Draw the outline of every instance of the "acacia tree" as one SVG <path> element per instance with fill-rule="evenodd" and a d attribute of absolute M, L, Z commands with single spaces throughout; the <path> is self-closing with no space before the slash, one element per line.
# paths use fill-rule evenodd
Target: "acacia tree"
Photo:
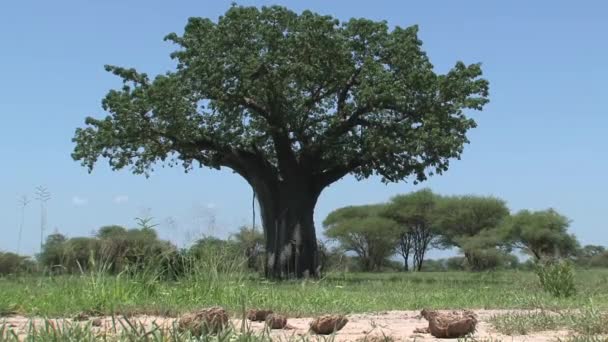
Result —
<path fill-rule="evenodd" d="M 392 198 L 383 215 L 395 221 L 399 226 L 399 240 L 398 251 L 404 259 L 404 269 L 408 271 L 408 261 L 411 253 L 413 257 L 413 266 L 414 270 L 421 271 L 425 255 L 431 244 L 438 235 L 438 231 L 436 226 L 437 216 L 437 204 L 440 197 L 432 192 L 429 188 L 408 194 L 396 196 Z"/>
<path fill-rule="evenodd" d="M 514 247 L 519 248 L 531 255 L 537 260 L 539 260 L 544 257 L 551 257 L 557 255 L 562 257 L 575 255 L 579 248 L 579 244 L 575 236 L 568 233 L 568 228 L 570 223 L 569 219 L 552 209 L 533 212 L 526 210 L 520 211 L 506 220 L 503 228 L 507 237 L 512 243 Z"/>
<path fill-rule="evenodd" d="M 488 100 L 488 82 L 481 78 L 480 64 L 466 65 L 460 61 L 447 74 L 437 74 L 421 46 L 416 26 L 390 29 L 387 23 L 356 18 L 345 22 L 307 11 L 298 14 L 279 6 L 257 8 L 233 6 L 215 22 L 206 18 L 190 18 L 182 35 L 171 33 L 165 38 L 179 47 L 171 56 L 177 61 L 177 69 L 151 79 L 145 74 L 130 68 L 106 66 L 107 70 L 124 79 L 124 88 L 109 91 L 102 103 L 106 118 L 86 118 L 86 127 L 76 129 L 73 157 L 91 170 L 100 157 L 108 158 L 113 170 L 131 166 L 134 173 L 147 174 L 157 162 L 183 166 L 187 171 L 196 166 L 232 169 L 252 186 L 259 202 L 266 241 L 266 274 L 273 277 L 296 276 L 318 273 L 319 266 L 313 214 L 316 203 L 323 189 L 350 173 L 360 180 L 378 174 L 384 182 L 396 182 L 412 176 L 419 182 L 431 174 L 446 171 L 451 158 L 459 157 L 467 140 L 466 134 L 476 123 L 463 112 L 468 109 L 481 110 Z"/>
<path fill-rule="evenodd" d="M 345 251 L 352 251 L 359 257 L 362 267 L 365 271 L 377 271 L 394 252 L 399 233 L 396 222 L 388 218 L 380 216 L 385 209 L 385 205 L 364 205 L 362 206 L 350 206 L 338 209 L 330 213 L 324 221 L 325 230 L 325 234 L 329 237 L 337 240 Z"/>
<path fill-rule="evenodd" d="M 496 254 L 494 248 L 506 242 L 499 229 L 509 214 L 509 210 L 503 200 L 494 197 L 474 196 L 468 195 L 464 196 L 456 196 L 442 197 L 437 206 L 437 225 L 441 234 L 439 243 L 445 247 L 457 246 L 461 249 L 470 267 L 476 269 L 484 263 L 483 256 L 487 254 Z"/>

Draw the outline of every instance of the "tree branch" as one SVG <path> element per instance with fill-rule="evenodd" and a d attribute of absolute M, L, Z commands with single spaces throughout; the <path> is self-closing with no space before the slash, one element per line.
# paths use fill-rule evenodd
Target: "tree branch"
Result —
<path fill-rule="evenodd" d="M 322 189 L 326 187 L 340 179 L 358 167 L 362 165 L 363 161 L 358 159 L 352 160 L 346 165 L 341 165 L 337 166 L 318 175 L 315 184 Z"/>
<path fill-rule="evenodd" d="M 341 91 L 338 97 L 337 106 L 337 112 L 339 115 L 342 114 L 348 96 L 348 92 L 352 89 L 352 86 L 356 83 L 356 79 L 360 73 L 362 69 L 360 68 L 355 70 L 354 74 L 350 77 L 345 86 Z"/>

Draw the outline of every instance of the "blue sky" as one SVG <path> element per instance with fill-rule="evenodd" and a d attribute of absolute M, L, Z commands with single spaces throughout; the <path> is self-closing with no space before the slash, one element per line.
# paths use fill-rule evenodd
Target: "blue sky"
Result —
<path fill-rule="evenodd" d="M 454 162 L 446 174 L 415 187 L 409 182 L 385 185 L 374 179 L 360 182 L 348 177 L 324 191 L 316 210 L 317 230 L 321 231 L 320 221 L 333 209 L 347 205 L 384 201 L 394 195 L 426 187 L 443 194 L 475 194 L 499 196 L 507 201 L 511 210 L 555 208 L 572 220 L 571 230 L 585 243 L 608 245 L 608 231 L 604 214 L 608 211 L 607 148 L 606 142 L 608 85 L 607 3 L 602 1 L 382 1 L 317 1 L 239 1 L 242 5 L 283 4 L 297 11 L 307 9 L 345 19 L 363 16 L 401 26 L 419 25 L 424 47 L 439 72 L 446 72 L 456 61 L 482 62 L 485 76 L 491 83 L 491 102 L 482 113 L 472 113 L 480 126 L 470 133 L 471 144 L 466 147 L 462 160 Z M 229 7 L 231 1 L 75 0 L 39 1 L 3 1 L 0 5 L 0 152 L 3 166 L 0 170 L 0 250 L 15 250 L 19 223 L 18 197 L 24 194 L 32 198 L 35 186 L 46 185 L 53 195 L 48 205 L 48 231 L 58 230 L 69 236 L 86 235 L 105 224 L 134 225 L 134 218 L 148 213 L 157 219 L 160 235 L 182 245 L 202 233 L 225 236 L 239 226 L 251 222 L 251 190 L 243 180 L 227 171 L 199 170 L 185 175 L 181 169 L 160 169 L 150 178 L 132 175 L 126 170 L 114 173 L 102 162 L 91 175 L 70 157 L 73 133 L 87 115 L 103 115 L 99 102 L 108 90 L 119 86 L 119 80 L 103 70 L 103 64 L 129 65 L 151 74 L 164 72 L 174 65 L 167 55 L 175 48 L 161 39 L 169 32 L 181 32 L 189 16 L 218 17 Z M 38 252 L 40 211 L 37 202 L 27 206 L 22 251 L 28 253 Z"/>

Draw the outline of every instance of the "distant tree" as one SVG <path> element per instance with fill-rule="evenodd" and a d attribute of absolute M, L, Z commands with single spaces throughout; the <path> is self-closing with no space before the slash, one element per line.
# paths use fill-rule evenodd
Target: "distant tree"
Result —
<path fill-rule="evenodd" d="M 262 232 L 252 227 L 248 227 L 245 226 L 238 229 L 240 230 L 232 236 L 238 247 L 244 254 L 247 259 L 248 268 L 258 271 L 263 263 L 261 263 L 264 250 L 264 236 Z"/>
<path fill-rule="evenodd" d="M 351 257 L 347 256 L 344 250 L 341 246 L 336 246 L 330 247 L 327 242 L 323 241 L 318 241 L 320 260 L 320 264 L 324 272 L 328 270 L 345 272 L 353 269 L 353 261 Z"/>
<path fill-rule="evenodd" d="M 446 270 L 451 271 L 462 271 L 466 269 L 466 262 L 467 264 L 466 258 L 459 256 L 454 257 L 446 258 L 444 262 Z"/>
<path fill-rule="evenodd" d="M 196 241 L 189 249 L 189 254 L 198 259 L 204 259 L 212 255 L 221 253 L 222 255 L 238 257 L 242 257 L 244 260 L 244 255 L 235 241 L 222 239 L 214 236 L 204 236 Z"/>
<path fill-rule="evenodd" d="M 47 236 L 46 240 L 42 247 L 40 254 L 38 254 L 38 261 L 42 266 L 47 268 L 52 271 L 59 272 L 64 271 L 60 268 L 65 265 L 67 261 L 67 256 L 66 251 L 65 244 L 67 240 L 65 236 L 59 233 L 55 233 Z"/>
<path fill-rule="evenodd" d="M 604 266 L 608 266 L 608 252 L 604 246 L 594 245 L 585 245 L 576 252 L 576 263 L 581 266 L 592 267 Z M 603 260 L 606 259 L 606 262 Z"/>
<path fill-rule="evenodd" d="M 86 118 L 86 127 L 76 129 L 74 157 L 91 170 L 100 158 L 108 158 L 113 170 L 131 166 L 134 173 L 148 174 L 157 162 L 183 166 L 187 171 L 198 165 L 216 169 L 229 168 L 244 178 L 254 190 L 260 204 L 262 221 L 266 236 L 267 276 L 278 278 L 318 274 L 317 240 L 313 220 L 314 209 L 322 190 L 350 173 L 360 180 L 378 174 L 386 182 L 397 182 L 412 176 L 419 181 L 448 169 L 450 159 L 459 157 L 468 141 L 466 133 L 477 124 L 465 115 L 466 110 L 481 110 L 488 100 L 488 82 L 481 78 L 480 64 L 466 65 L 460 61 L 447 74 L 437 74 L 426 53 L 422 50 L 417 27 L 390 29 L 388 23 L 355 18 L 341 24 L 337 19 L 307 11 L 299 14 L 279 6 L 257 8 L 234 6 L 216 21 L 205 18 L 190 18 L 182 35 L 169 34 L 166 39 L 178 44 L 178 50 L 170 55 L 177 61 L 177 69 L 152 78 L 134 69 L 111 66 L 105 68 L 123 79 L 124 87 L 109 92 L 103 101 L 103 108 L 110 114 L 104 118 Z"/>
<path fill-rule="evenodd" d="M 19 255 L 15 253 L 7 252 L 0 252 L 0 276 L 11 275 L 29 272 L 33 271 L 34 267 L 34 262 L 27 257 Z"/>
<path fill-rule="evenodd" d="M 65 260 L 63 266 L 67 267 L 67 270 L 71 272 L 84 272 L 91 271 L 96 266 L 100 267 L 104 265 L 96 263 L 100 260 L 96 259 L 99 254 L 100 245 L 98 239 L 87 237 L 74 237 L 66 241 L 64 245 Z"/>
<path fill-rule="evenodd" d="M 161 264 L 175 263 L 175 260 L 168 260 L 166 259 L 177 258 L 177 248 L 167 241 L 159 239 L 157 233 L 152 226 L 145 224 L 141 224 L 138 219 L 138 228 L 128 229 L 122 226 L 114 225 L 101 227 L 96 234 L 99 250 L 95 259 L 99 264 L 104 266 L 106 270 L 114 273 L 118 273 L 127 270 L 131 272 L 137 272 L 143 269 L 163 269 L 162 272 L 169 272 L 166 265 L 161 267 Z"/>
<path fill-rule="evenodd" d="M 438 235 L 437 224 L 437 205 L 440 197 L 428 189 L 424 189 L 419 191 L 404 195 L 400 195 L 393 198 L 382 215 L 395 221 L 399 227 L 399 242 L 397 250 L 404 260 L 404 269 L 408 271 L 408 261 L 410 254 L 413 254 L 413 266 L 415 270 L 420 271 L 423 265 L 425 255 L 431 244 Z"/>
<path fill-rule="evenodd" d="M 108 226 L 104 226 L 98 229 L 96 236 L 101 239 L 106 238 L 125 237 L 127 234 L 127 229 L 124 227 L 117 225 L 110 225 Z"/>
<path fill-rule="evenodd" d="M 510 246 L 503 232 L 498 228 L 485 229 L 472 236 L 461 236 L 454 239 L 466 256 L 466 265 L 469 270 L 478 271 L 492 270 L 500 268 L 510 268 L 514 257 L 510 253 Z"/>
<path fill-rule="evenodd" d="M 423 265 L 422 270 L 423 270 L 427 272 L 437 272 L 446 271 L 446 269 L 444 263 L 440 260 L 426 259 L 423 261 Z"/>
<path fill-rule="evenodd" d="M 514 248 L 519 248 L 532 256 L 537 260 L 546 257 L 560 256 L 563 257 L 574 256 L 579 247 L 579 244 L 574 235 L 568 233 L 569 219 L 552 209 L 534 212 L 523 210 L 512 216 L 506 221 L 503 228 L 512 244 Z"/>
<path fill-rule="evenodd" d="M 441 198 L 437 207 L 437 223 L 441 236 L 438 242 L 445 247 L 455 246 L 460 248 L 472 269 L 483 266 L 479 256 L 487 255 L 493 248 L 504 243 L 505 237 L 497 233 L 504 219 L 508 217 L 509 211 L 504 201 L 493 197 L 471 196 L 451 196 Z"/>
<path fill-rule="evenodd" d="M 578 250 L 578 255 L 585 258 L 592 258 L 606 252 L 606 248 L 604 246 L 596 245 L 586 245 Z"/>
<path fill-rule="evenodd" d="M 351 251 L 357 254 L 365 271 L 376 271 L 386 264 L 387 260 L 394 252 L 397 241 L 398 233 L 396 224 L 393 220 L 380 216 L 385 207 L 384 205 L 366 205 L 364 206 L 353 206 L 341 208 L 334 211 L 328 215 L 324 222 L 326 236 L 337 240 L 345 251 Z"/>
<path fill-rule="evenodd" d="M 605 251 L 601 253 L 593 256 L 589 261 L 589 266 L 592 267 L 597 267 L 608 268 L 608 251 Z"/>

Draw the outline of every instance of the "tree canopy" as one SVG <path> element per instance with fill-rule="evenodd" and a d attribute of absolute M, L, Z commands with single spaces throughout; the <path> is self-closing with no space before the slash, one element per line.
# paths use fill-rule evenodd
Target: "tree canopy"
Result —
<path fill-rule="evenodd" d="M 399 238 L 398 251 L 404 259 L 404 268 L 408 270 L 408 261 L 410 254 L 413 254 L 413 261 L 414 269 L 420 271 L 427 251 L 438 235 L 438 229 L 437 224 L 438 218 L 437 207 L 441 197 L 435 194 L 429 189 L 425 189 L 410 193 L 393 197 L 382 214 L 382 215 L 391 219 L 399 226 Z"/>
<path fill-rule="evenodd" d="M 570 223 L 569 219 L 552 209 L 542 211 L 532 212 L 528 210 L 522 210 L 508 219 L 505 223 L 504 229 L 515 247 L 520 248 L 537 259 L 545 257 L 562 256 L 562 257 L 574 255 L 577 251 L 579 247 L 578 242 L 574 236 L 568 233 L 568 228 Z"/>
<path fill-rule="evenodd" d="M 363 206 L 351 206 L 338 209 L 329 214 L 324 221 L 325 233 L 328 237 L 337 240 L 346 251 L 351 251 L 357 254 L 365 270 L 378 270 L 393 253 L 397 242 L 398 232 L 396 223 L 392 220 L 384 217 L 380 215 L 384 209 L 384 205 L 367 205 Z"/>
<path fill-rule="evenodd" d="M 189 168 L 194 161 L 209 167 L 227 166 L 243 174 L 247 160 L 257 159 L 276 172 L 286 175 L 295 164 L 306 162 L 318 177 L 332 178 L 352 172 L 363 178 L 378 172 L 388 181 L 398 181 L 413 173 L 421 180 L 425 179 L 425 169 L 432 166 L 439 172 L 447 170 L 448 158 L 459 156 L 466 139 L 465 133 L 476 124 L 462 113 L 464 109 L 480 109 L 487 102 L 488 82 L 481 78 L 480 64 L 466 65 L 460 62 L 445 75 L 436 74 L 418 39 L 416 26 L 390 29 L 386 23 L 357 18 L 341 23 L 336 19 L 306 11 L 298 14 L 279 6 L 258 8 L 233 6 L 216 22 L 206 18 L 190 18 L 183 34 L 169 34 L 166 38 L 180 47 L 171 55 L 178 63 L 177 70 L 152 78 L 133 69 L 107 65 L 106 69 L 122 78 L 125 84 L 122 89 L 110 91 L 103 101 L 103 109 L 110 113 L 105 119 L 86 118 L 87 127 L 76 129 L 74 157 L 91 169 L 99 157 L 108 157 L 112 168 L 119 169 L 132 164 L 134 172 L 145 173 L 158 161 L 165 161 L 171 154 Z"/>
<path fill-rule="evenodd" d="M 509 216 L 509 210 L 504 201 L 495 197 L 466 195 L 464 196 L 446 196 L 440 200 L 437 210 L 438 219 L 437 223 L 440 230 L 440 243 L 445 247 L 455 246 L 460 248 L 465 256 L 469 267 L 473 269 L 484 269 L 489 266 L 485 264 L 485 259 L 491 258 L 497 260 L 502 253 L 495 248 L 504 243 L 503 237 L 497 233 L 504 219 Z"/>

